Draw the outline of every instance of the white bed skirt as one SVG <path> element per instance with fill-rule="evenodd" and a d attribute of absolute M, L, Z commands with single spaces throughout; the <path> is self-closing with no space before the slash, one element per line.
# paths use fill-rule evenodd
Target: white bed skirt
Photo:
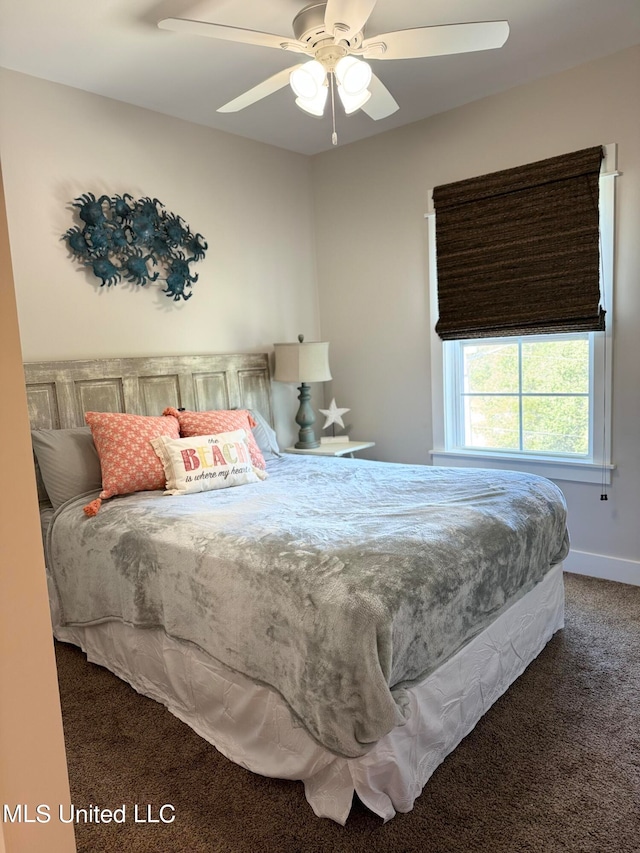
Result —
<path fill-rule="evenodd" d="M 227 669 L 195 647 L 167 636 L 161 630 L 139 629 L 115 621 L 82 628 L 61 628 L 53 584 L 49 584 L 55 638 L 81 646 L 90 661 L 108 668 L 142 694 L 155 699 L 235 763 L 264 776 L 304 780 L 306 796 L 315 814 L 345 824 L 355 791 L 366 806 L 386 821 L 399 812 L 409 812 L 433 772 L 564 624 L 564 591 L 561 565 L 557 566 L 534 588 L 419 685 L 409 689 L 411 713 L 407 723 L 389 732 L 363 757 L 352 759 L 340 758 L 316 743 L 293 717 L 279 694 Z"/>

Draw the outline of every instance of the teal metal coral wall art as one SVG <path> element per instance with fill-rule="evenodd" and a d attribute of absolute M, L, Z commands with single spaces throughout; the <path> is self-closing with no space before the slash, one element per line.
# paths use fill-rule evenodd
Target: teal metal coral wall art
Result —
<path fill-rule="evenodd" d="M 208 245 L 201 234 L 192 232 L 182 217 L 168 211 L 159 200 L 146 197 L 136 200 L 129 194 L 96 197 L 88 191 L 77 198 L 71 203 L 83 225 L 72 226 L 62 237 L 74 258 L 87 267 L 101 280 L 101 287 L 114 285 L 123 279 L 141 286 L 158 281 L 166 285 L 162 292 L 175 301 L 188 300 L 193 294 L 191 287 L 198 279 L 198 274 L 192 274 L 190 265 L 204 258 Z"/>

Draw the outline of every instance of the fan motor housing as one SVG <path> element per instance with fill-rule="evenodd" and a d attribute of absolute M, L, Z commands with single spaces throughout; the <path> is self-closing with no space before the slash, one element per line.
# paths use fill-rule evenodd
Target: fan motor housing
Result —
<path fill-rule="evenodd" d="M 322 42 L 328 40 L 335 41 L 339 40 L 339 33 L 340 25 L 336 25 L 336 33 L 327 31 L 325 24 L 325 18 L 326 2 L 310 4 L 301 10 L 293 19 L 292 26 L 295 38 L 306 44 L 310 49 L 314 49 Z M 352 47 L 358 47 L 362 40 L 362 32 L 351 36 L 347 43 Z M 344 24 L 345 33 L 349 28 Z"/>

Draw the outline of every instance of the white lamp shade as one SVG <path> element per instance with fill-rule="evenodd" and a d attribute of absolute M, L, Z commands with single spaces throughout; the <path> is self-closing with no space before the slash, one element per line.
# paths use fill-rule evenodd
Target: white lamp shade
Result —
<path fill-rule="evenodd" d="M 318 91 L 317 95 L 312 99 L 305 99 L 298 97 L 295 102 L 298 107 L 310 114 L 316 116 L 321 116 L 323 115 L 328 93 L 328 87 L 322 86 Z"/>
<path fill-rule="evenodd" d="M 344 56 L 337 62 L 335 71 L 337 79 L 340 86 L 342 86 L 347 95 L 355 96 L 360 95 L 367 89 L 372 77 L 372 72 L 370 67 L 367 63 L 352 56 Z"/>
<path fill-rule="evenodd" d="M 326 73 L 321 63 L 316 60 L 312 60 L 296 68 L 291 74 L 289 79 L 291 88 L 298 97 L 303 100 L 313 100 L 317 95 L 319 90 L 324 84 Z"/>
<path fill-rule="evenodd" d="M 357 95 L 353 95 L 346 92 L 340 84 L 338 87 L 338 92 L 346 114 L 349 115 L 362 107 L 371 97 L 371 92 L 365 89 L 365 91 Z"/>
<path fill-rule="evenodd" d="M 275 372 L 274 377 L 275 381 L 298 383 L 324 382 L 332 379 L 329 366 L 328 353 L 328 342 L 274 343 L 275 357 Z"/>
<path fill-rule="evenodd" d="M 290 85 L 296 96 L 296 105 L 308 113 L 317 116 L 322 116 L 327 98 L 328 88 L 325 84 L 326 80 L 326 72 L 321 63 L 316 60 L 312 60 L 297 68 L 290 75 Z"/>

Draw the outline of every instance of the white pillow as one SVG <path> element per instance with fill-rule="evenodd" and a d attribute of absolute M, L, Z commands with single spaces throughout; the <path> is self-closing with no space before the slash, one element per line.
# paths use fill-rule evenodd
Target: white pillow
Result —
<path fill-rule="evenodd" d="M 174 439 L 163 436 L 151 439 L 151 444 L 163 465 L 167 482 L 165 494 L 182 495 L 256 482 L 266 478 L 265 472 L 253 466 L 247 441 L 247 432 L 243 429 L 223 433 Z"/>

